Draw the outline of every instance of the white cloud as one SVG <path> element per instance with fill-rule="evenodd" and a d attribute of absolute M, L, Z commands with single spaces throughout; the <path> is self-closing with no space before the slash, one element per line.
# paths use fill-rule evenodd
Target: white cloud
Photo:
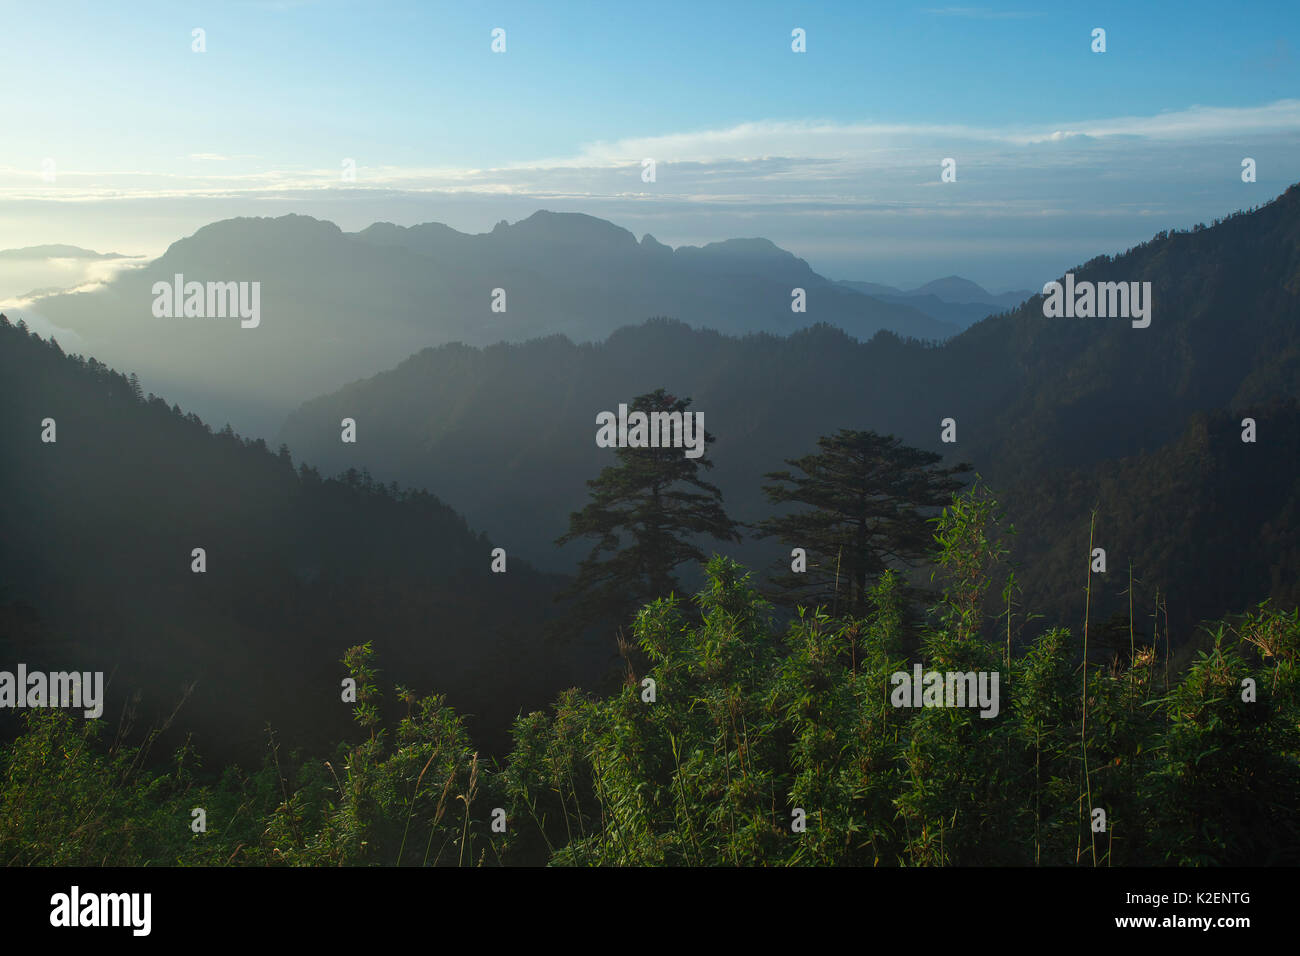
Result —
<path fill-rule="evenodd" d="M 56 202 L 154 198 L 288 197 L 295 194 L 353 196 L 381 193 L 644 199 L 737 203 L 842 202 L 860 206 L 894 198 L 914 203 L 967 202 L 977 197 L 959 184 L 978 182 L 981 199 L 1010 199 L 1027 188 L 1051 196 L 1060 191 L 1062 170 L 1077 185 L 1086 185 L 1089 177 L 1124 177 L 1134 183 L 1157 182 L 1166 175 L 1173 153 L 1190 143 L 1227 145 L 1274 136 L 1289 148 L 1300 141 L 1300 100 L 1289 99 L 1254 107 L 1195 106 L 1154 115 L 1100 118 L 1009 126 L 764 120 L 717 128 L 580 144 L 568 155 L 480 168 L 433 166 L 358 166 L 356 183 L 342 183 L 338 167 L 260 167 L 255 157 L 194 153 L 197 164 L 174 170 L 130 171 L 60 170 L 56 184 L 42 182 L 39 169 L 0 168 L 0 200 Z M 958 189 L 935 189 L 938 163 L 950 155 L 959 161 Z M 649 156 L 659 162 L 657 183 L 640 181 L 640 162 Z M 1213 150 L 1197 149 L 1196 162 L 1210 163 Z"/>

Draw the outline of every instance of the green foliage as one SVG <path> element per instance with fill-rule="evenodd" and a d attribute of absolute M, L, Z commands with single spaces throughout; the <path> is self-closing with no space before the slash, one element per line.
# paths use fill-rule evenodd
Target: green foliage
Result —
<path fill-rule="evenodd" d="M 933 538 L 937 548 L 935 577 L 942 575 L 948 580 L 939 614 L 945 626 L 959 639 L 970 639 L 978 632 L 983 621 L 985 596 L 994 583 L 994 567 L 1006 558 L 1009 550 L 996 534 L 1002 518 L 993 495 L 976 477 L 976 482 L 967 493 L 953 496 L 952 501 L 934 521 L 936 528 Z M 1003 590 L 1004 599 L 1009 599 L 1009 591 Z M 1009 528 L 1006 533 L 1014 535 L 1014 529 Z M 1008 579 L 1007 588 L 1014 583 Z"/>
<path fill-rule="evenodd" d="M 193 787 L 188 749 L 177 751 L 174 768 L 164 774 L 141 771 L 140 764 L 151 740 L 139 747 L 126 747 L 119 740 L 103 747 L 104 721 L 79 719 L 59 710 L 32 710 L 22 716 L 23 733 L 0 754 L 3 782 L 0 791 L 0 861 L 5 865 L 141 865 L 154 862 L 175 862 L 184 851 L 189 835 L 190 807 L 204 804 L 205 790 Z"/>
<path fill-rule="evenodd" d="M 281 754 L 272 734 L 263 766 L 249 775 L 234 767 L 201 784 L 202 769 L 186 747 L 166 770 L 141 770 L 147 745 L 103 744 L 103 724 L 35 710 L 0 760 L 0 854 L 12 864 L 361 865 L 1095 865 L 1294 865 L 1300 862 L 1300 613 L 1265 605 L 1212 627 L 1210 646 L 1166 687 L 1165 664 L 1153 642 L 1082 669 L 1081 642 L 1063 627 L 1047 628 L 1012 650 L 984 613 L 1006 557 L 995 502 L 977 482 L 935 520 L 936 564 L 945 586 L 931 622 L 908 634 L 900 577 L 887 571 L 868 592 L 862 615 L 830 616 L 824 608 L 803 608 L 784 626 L 737 563 L 716 555 L 706 564 L 706 584 L 690 604 L 671 594 L 644 605 L 632 625 L 644 672 L 628 657 L 624 686 L 605 697 L 568 690 L 546 711 L 518 715 L 504 768 L 478 757 L 461 720 L 442 698 L 394 688 L 401 719 L 386 722 L 373 647 L 350 648 L 342 662 L 359 689 L 353 714 L 361 739 L 324 760 Z M 986 719 L 973 707 L 895 707 L 892 676 L 919 663 L 927 670 L 999 672 L 998 716 Z M 190 809 L 207 808 L 207 833 L 190 831 Z M 491 830 L 494 808 L 505 809 L 507 832 Z M 1106 810 L 1105 832 L 1091 829 L 1093 807 Z M 805 811 L 806 830 L 793 828 L 796 809 Z"/>

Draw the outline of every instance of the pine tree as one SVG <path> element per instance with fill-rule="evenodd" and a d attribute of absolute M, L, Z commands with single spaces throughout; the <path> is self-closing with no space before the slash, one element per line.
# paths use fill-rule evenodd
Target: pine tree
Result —
<path fill-rule="evenodd" d="M 591 489 L 591 500 L 582 511 L 571 513 L 569 530 L 555 542 L 560 545 L 584 537 L 597 539 L 588 557 L 581 562 L 575 583 L 558 597 L 577 598 L 576 615 L 585 622 L 604 620 L 626 621 L 635 608 L 679 589 L 674 570 L 686 561 L 704 562 L 706 556 L 694 541 L 703 534 L 721 541 L 740 541 L 737 526 L 723 511 L 721 490 L 703 479 L 699 470 L 713 468 L 707 457 L 687 458 L 682 448 L 621 448 L 617 450 L 618 464 L 606 467 L 596 479 L 586 482 Z M 633 400 L 630 411 L 688 413 L 689 399 L 678 399 L 661 389 Z M 705 432 L 705 447 L 716 439 Z"/>
<path fill-rule="evenodd" d="M 884 570 L 915 566 L 928 555 L 933 540 L 925 511 L 942 507 L 963 484 L 957 477 L 971 469 L 966 464 L 940 469 L 941 455 L 903 445 L 900 439 L 867 431 L 842 429 L 833 436 L 818 438 L 819 453 L 785 461 L 803 474 L 781 471 L 766 474 L 775 484 L 763 486 L 768 499 L 777 506 L 792 503 L 809 505 L 812 509 L 766 519 L 758 524 L 758 537 L 773 536 L 806 552 L 807 570 L 798 573 L 792 570 L 773 579 L 786 599 L 810 606 L 823 605 L 839 613 L 864 614 L 870 589 Z M 783 559 L 783 567 L 791 568 L 789 559 Z"/>

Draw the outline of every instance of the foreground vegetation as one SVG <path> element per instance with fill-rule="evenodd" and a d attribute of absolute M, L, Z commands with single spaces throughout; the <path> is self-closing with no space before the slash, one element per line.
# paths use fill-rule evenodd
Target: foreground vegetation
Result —
<path fill-rule="evenodd" d="M 0 862 L 9 865 L 501 865 L 1294 865 L 1300 861 L 1300 709 L 1296 669 L 1300 616 L 1265 605 L 1211 628 L 1209 645 L 1182 674 L 1171 675 L 1159 648 L 1134 643 L 1104 660 L 1089 647 L 1086 599 L 1082 633 L 1050 626 L 1022 639 L 1013 578 L 1003 590 L 993 504 L 979 488 L 958 495 L 937 521 L 935 567 L 941 598 L 922 623 L 908 623 L 901 581 L 890 571 L 879 577 L 862 612 L 839 617 L 804 609 L 783 626 L 742 567 L 721 556 L 708 561 L 706 586 L 691 603 L 669 595 L 641 608 L 625 647 L 626 683 L 606 697 L 568 690 L 548 710 L 518 717 L 510 755 L 499 764 L 478 755 L 461 719 L 442 699 L 395 687 L 389 695 L 406 713 L 387 722 L 373 646 L 355 646 L 342 661 L 357 687 L 357 738 L 324 760 L 288 753 L 269 730 L 265 763 L 253 773 L 231 766 L 215 777 L 187 747 L 163 770 L 149 764 L 151 736 L 138 746 L 107 737 L 106 724 L 54 711 L 28 711 L 22 735 L 0 756 Z M 998 716 L 984 719 L 977 709 L 894 707 L 889 677 L 920 662 L 927 670 L 999 672 L 1001 700 Z"/>

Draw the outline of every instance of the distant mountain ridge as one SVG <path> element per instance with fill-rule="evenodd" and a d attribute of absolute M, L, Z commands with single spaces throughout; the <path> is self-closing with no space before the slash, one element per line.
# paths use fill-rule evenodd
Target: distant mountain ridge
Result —
<path fill-rule="evenodd" d="M 217 421 L 230 420 L 245 432 L 269 434 L 288 411 L 309 397 L 388 367 L 422 348 L 457 341 L 479 346 L 558 333 L 577 341 L 601 341 L 618 328 L 663 314 L 697 326 L 741 335 L 752 331 L 789 332 L 823 321 L 865 339 L 883 329 L 922 339 L 944 339 L 958 328 L 905 303 L 882 302 L 821 277 L 803 260 L 762 238 L 737 239 L 675 249 L 590 215 L 541 211 L 512 224 L 503 222 L 485 234 L 466 234 L 434 222 L 407 228 L 380 222 L 347 234 L 333 223 L 297 215 L 268 219 L 230 219 L 204 226 L 145 267 L 118 275 L 98 290 L 39 299 L 32 310 L 86 338 L 96 355 L 116 366 L 133 369 L 152 387 Z M 158 319 L 151 312 L 154 282 L 172 283 L 178 273 L 188 281 L 258 281 L 263 321 L 254 331 L 220 320 Z M 802 289 L 807 311 L 794 312 L 795 290 Z"/>
<path fill-rule="evenodd" d="M 1269 595 L 1296 598 L 1300 567 L 1300 439 L 1294 422 L 1300 394 L 1300 186 L 1275 201 L 1211 226 L 1161 234 L 1119 256 L 1100 256 L 1071 270 L 1079 281 L 1151 281 L 1155 305 L 1150 328 L 1134 329 L 1123 319 L 1045 319 L 1042 295 L 976 324 L 939 347 L 904 341 L 887 332 L 864 341 L 825 325 L 781 335 L 726 336 L 663 320 L 623 329 L 597 345 L 577 345 L 559 336 L 481 349 L 453 346 L 422 350 L 391 370 L 306 403 L 287 420 L 280 437 L 306 459 L 334 469 L 367 466 L 375 475 L 434 489 L 464 509 L 470 520 L 540 564 L 558 571 L 580 555 L 550 545 L 588 493 L 584 483 L 611 459 L 594 445 L 594 414 L 659 386 L 691 399 L 718 440 L 708 453 L 732 517 L 751 522 L 768 514 L 761 477 L 840 428 L 869 428 L 973 464 L 994 486 L 1020 532 L 1022 577 L 1043 609 L 1063 615 L 1078 608 L 1077 570 L 1086 567 L 1089 508 L 1100 505 L 1098 533 L 1109 546 L 1112 575 L 1096 586 L 1094 612 L 1115 608 L 1128 560 L 1147 585 L 1159 588 L 1182 635 L 1201 617 L 1216 617 Z M 739 556 L 756 568 L 774 559 L 771 543 L 747 541 Z M 353 447 L 338 443 L 337 422 L 354 416 L 362 436 Z M 1238 434 L 1244 417 L 1254 417 L 1264 440 L 1243 444 Z M 957 444 L 940 443 L 940 421 L 956 420 Z M 1175 480 L 1189 491 L 1176 511 L 1166 486 Z"/>
<path fill-rule="evenodd" d="M 972 281 L 954 275 L 935 280 L 908 291 L 877 283 L 846 280 L 840 280 L 839 284 L 883 301 L 912 306 L 939 321 L 943 321 L 965 328 L 986 316 L 1013 308 L 1032 296 L 1034 292 L 1030 290 L 1013 290 L 998 294 L 991 293 Z"/>
<path fill-rule="evenodd" d="M 352 726 L 352 711 L 340 698 L 341 657 L 348 646 L 373 640 L 401 682 L 439 688 L 498 740 L 521 708 L 541 706 L 562 688 L 600 676 L 614 650 L 609 641 L 556 649 L 540 636 L 564 579 L 538 572 L 512 552 L 506 574 L 491 573 L 492 544 L 436 497 L 377 485 L 357 470 L 330 480 L 228 430 L 215 431 L 158 397 L 141 395 L 128 377 L 27 333 L 0 315 L 0 588 L 0 659 L 38 669 L 102 670 L 110 676 L 104 717 L 115 721 L 135 691 L 142 691 L 141 724 L 172 711 L 188 683 L 196 683 L 181 722 L 203 740 L 205 753 L 256 757 L 264 749 L 266 722 L 302 741 L 328 746 Z M 0 743 L 16 724 L 14 711 L 0 707 Z M 202 574 L 193 565 L 195 547 L 205 551 Z"/>
<path fill-rule="evenodd" d="M 61 258 L 106 259 L 133 258 L 117 253 L 100 253 L 75 246 L 62 244 L 49 244 L 12 249 L 0 250 L 0 260 L 15 260 Z"/>

